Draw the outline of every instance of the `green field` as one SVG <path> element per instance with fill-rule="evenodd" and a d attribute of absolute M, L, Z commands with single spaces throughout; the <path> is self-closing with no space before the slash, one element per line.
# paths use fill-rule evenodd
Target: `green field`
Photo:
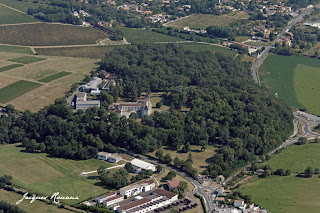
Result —
<path fill-rule="evenodd" d="M 105 54 L 110 52 L 115 48 L 124 47 L 128 45 L 104 45 L 106 46 L 77 47 L 73 47 L 53 48 L 36 48 L 35 50 L 39 55 L 58 56 L 62 56 L 80 58 L 84 58 L 103 59 L 105 56 Z"/>
<path fill-rule="evenodd" d="M 183 43 L 179 44 L 182 45 L 185 49 L 197 52 L 200 51 L 204 51 L 221 52 L 231 56 L 235 56 L 236 54 L 236 52 L 223 47 L 218 46 L 214 45 L 191 43 Z"/>
<path fill-rule="evenodd" d="M 23 12 L 27 13 L 28 9 L 31 8 L 35 8 L 39 6 L 40 4 L 28 2 L 23 1 L 11 0 L 0 0 L 0 3 L 4 4 L 11 7 L 19 10 Z"/>
<path fill-rule="evenodd" d="M 69 72 L 60 72 L 55 74 L 54 74 L 46 77 L 39 80 L 38 81 L 46 83 L 57 79 L 60 78 L 61 78 L 68 75 L 73 74 Z"/>
<path fill-rule="evenodd" d="M 303 212 L 305 213 L 318 212 L 320 205 L 320 200 L 318 194 L 320 187 L 320 179 L 317 175 L 312 178 L 302 178 L 294 176 L 298 173 L 296 173 L 286 177 L 273 176 L 262 179 L 255 177 L 249 181 L 249 183 L 240 188 L 240 191 L 244 193 L 252 196 L 254 202 L 272 212 L 277 212 L 282 213 L 291 212 L 298 213 Z M 291 145 L 286 148 L 279 154 L 272 156 L 272 159 L 262 164 L 262 166 L 266 164 L 270 165 L 273 170 L 281 168 L 284 169 L 289 169 L 293 172 L 303 172 L 308 166 L 312 166 L 314 168 L 320 168 L 320 157 L 319 153 L 320 149 L 320 144 L 311 142 L 304 145 Z"/>
<path fill-rule="evenodd" d="M 10 46 L 4 45 L 0 45 L 0 52 L 7 52 L 18 53 L 29 54 L 33 54 L 32 50 L 30 48 L 26 47 Z"/>
<path fill-rule="evenodd" d="M 15 99 L 15 98 L 20 96 L 27 92 L 28 92 L 42 85 L 40 84 L 28 81 L 21 80 L 21 81 L 16 82 L 0 89 L 0 103 L 5 103 L 10 101 L 11 100 Z"/>
<path fill-rule="evenodd" d="M 15 184 L 31 191 L 41 193 L 47 195 L 51 195 L 55 192 L 59 192 L 61 196 L 79 196 L 80 200 L 66 200 L 66 203 L 73 204 L 104 193 L 109 191 L 100 186 L 99 180 L 94 179 L 94 176 L 85 177 L 79 175 L 83 171 L 92 171 L 97 169 L 102 165 L 109 167 L 109 163 L 95 159 L 79 161 L 48 157 L 46 153 L 27 153 L 23 147 L 17 147 L 13 145 L 7 145 L 3 146 L 0 146 L 0 174 L 9 174 L 13 176 Z"/>
<path fill-rule="evenodd" d="M 276 94 L 292 106 L 300 108 L 306 108 L 311 113 L 316 114 L 320 114 L 320 95 L 317 90 L 319 87 L 319 82 L 315 79 L 319 79 L 320 71 L 320 61 L 316 59 L 296 56 L 291 56 L 269 55 L 259 69 L 261 84 L 269 89 L 272 94 Z M 308 94 L 305 98 L 304 96 Z"/>
<path fill-rule="evenodd" d="M 15 62 L 19 63 L 28 64 L 44 60 L 47 60 L 44 58 L 35 57 L 29 56 L 23 56 L 25 57 L 21 57 L 8 60 L 8 61 Z"/>
<path fill-rule="evenodd" d="M 129 42 L 171 42 L 184 40 L 175 37 L 166 35 L 159 33 L 154 32 L 140 29 L 124 28 L 112 28 L 112 30 L 117 30 L 121 31 L 123 35 L 127 40 Z"/>
<path fill-rule="evenodd" d="M 10 24 L 23 23 L 34 22 L 38 22 L 38 20 L 31 16 L 23 14 L 19 12 L 9 8 L 2 5 L 0 5 L 0 24 Z"/>
<path fill-rule="evenodd" d="M 235 13 L 228 14 L 222 15 L 202 14 L 200 14 L 192 15 L 188 17 L 174 22 L 167 25 L 168 26 L 170 26 L 180 28 L 187 26 L 198 29 L 198 28 L 203 29 L 205 29 L 210 26 L 216 25 L 220 25 L 225 26 L 240 19 L 248 19 L 249 15 L 245 12 L 237 12 Z"/>
<path fill-rule="evenodd" d="M 12 69 L 23 66 L 25 65 L 19 64 L 13 64 L 11 65 L 10 65 L 3 67 L 0 68 L 0 72 L 2 72 Z"/>
<path fill-rule="evenodd" d="M 92 27 L 86 27 L 71 25 L 67 25 L 56 23 L 38 23 L 34 24 L 12 25 L 4 26 L 0 26 L 0 44 L 8 44 L 28 46 L 48 46 L 71 45 L 96 44 L 98 40 L 105 39 L 108 37 L 106 34 L 97 30 Z"/>

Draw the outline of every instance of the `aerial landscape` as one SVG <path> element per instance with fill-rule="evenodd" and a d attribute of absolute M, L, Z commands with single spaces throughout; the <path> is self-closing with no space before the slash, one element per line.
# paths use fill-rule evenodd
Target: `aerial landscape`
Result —
<path fill-rule="evenodd" d="M 101 0 L 0 0 L 0 213 L 69 213 L 73 212 L 114 213 L 178 212 L 195 213 L 318 213 L 320 208 L 320 154 L 320 27 L 320 0 Z"/>

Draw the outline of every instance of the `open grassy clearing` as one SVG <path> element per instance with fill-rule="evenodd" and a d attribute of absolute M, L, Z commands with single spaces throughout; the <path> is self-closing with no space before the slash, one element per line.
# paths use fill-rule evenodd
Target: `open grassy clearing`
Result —
<path fill-rule="evenodd" d="M 37 22 L 38 20 L 31 16 L 24 14 L 21 13 L 10 8 L 0 5 L 0 24 L 11 24 L 22 23 Z"/>
<path fill-rule="evenodd" d="M 304 104 L 308 111 L 314 114 L 319 115 L 320 115 L 320 80 L 320 71 L 319 67 L 313 67 L 305 65 L 299 64 L 298 64 L 294 71 L 294 85 L 297 98 L 299 102 Z"/>
<path fill-rule="evenodd" d="M 262 179 L 258 179 L 257 177 L 252 178 L 248 183 L 241 187 L 239 191 L 246 195 L 251 195 L 253 201 L 256 205 L 260 205 L 265 208 L 270 212 L 285 213 L 289 212 L 294 213 L 315 213 L 319 211 L 320 205 L 320 200 L 318 195 L 320 188 L 320 179 L 315 177 L 313 178 L 300 178 L 293 176 L 282 177 L 276 176 L 266 178 Z"/>
<path fill-rule="evenodd" d="M 320 199 L 317 195 L 320 188 L 320 180 L 316 175 L 312 178 L 301 178 L 294 176 L 297 174 L 292 174 L 291 176 L 285 177 L 274 176 L 262 179 L 255 177 L 250 180 L 249 183 L 240 188 L 240 191 L 245 194 L 252 195 L 253 201 L 272 212 L 316 212 L 320 207 Z M 291 145 L 286 148 L 279 154 L 274 155 L 270 160 L 262 164 L 262 166 L 268 164 L 274 170 L 282 168 L 285 169 L 289 169 L 293 172 L 301 173 L 309 166 L 313 166 L 313 169 L 320 168 L 320 155 L 319 157 L 320 144 L 312 142 L 310 142 L 304 145 Z"/>
<path fill-rule="evenodd" d="M 86 177 L 80 176 L 80 172 L 85 171 L 90 171 L 98 169 L 102 165 L 109 167 L 111 164 L 107 163 L 107 162 L 94 159 L 79 161 L 48 157 L 46 153 L 26 153 L 22 147 L 10 146 L 0 146 L 0 174 L 11 174 L 14 178 L 14 183 L 27 189 L 28 190 L 42 193 L 47 195 L 51 195 L 55 192 L 60 192 L 60 196 L 79 196 L 80 200 L 66 200 L 66 203 L 73 204 L 98 195 L 108 191 L 99 185 L 99 181 L 92 176 Z"/>
<path fill-rule="evenodd" d="M 31 49 L 27 47 L 10 46 L 5 45 L 0 45 L 0 52 L 9 52 L 16 53 L 31 54 L 33 55 L 33 53 Z"/>
<path fill-rule="evenodd" d="M 225 26 L 240 19 L 248 19 L 248 14 L 244 12 L 237 12 L 235 13 L 228 14 L 222 15 L 202 14 L 198 14 L 187 17 L 169 24 L 166 26 L 169 26 L 181 28 L 187 26 L 194 28 L 206 29 L 207 27 L 215 25 L 220 25 Z"/>
<path fill-rule="evenodd" d="M 214 45 L 207 44 L 195 43 L 183 43 L 179 45 L 182 45 L 185 49 L 195 51 L 195 52 L 202 51 L 220 52 L 221 52 L 231 56 L 235 56 L 236 54 L 236 52 L 223 47 L 218 46 Z"/>
<path fill-rule="evenodd" d="M 69 72 L 61 72 L 54 74 L 44 78 L 43 78 L 38 81 L 46 83 L 63 77 L 72 74 Z"/>
<path fill-rule="evenodd" d="M 8 61 L 19 63 L 28 64 L 44 60 L 47 60 L 44 58 L 35 57 L 29 56 L 25 56 L 23 57 L 22 57 L 11 59 Z"/>
<path fill-rule="evenodd" d="M 128 45 L 104 45 L 106 46 L 77 47 L 73 47 L 53 48 L 36 48 L 35 50 L 39 55 L 58 56 L 62 56 L 80 58 L 84 58 L 103 59 L 105 56 L 105 54 L 110 52 L 115 48 L 119 48 L 127 46 Z"/>
<path fill-rule="evenodd" d="M 2 67 L 0 68 L 0 72 L 2 72 L 12 69 L 23 66 L 25 65 L 19 64 L 12 64 L 4 67 Z"/>
<path fill-rule="evenodd" d="M 35 8 L 39 6 L 40 4 L 28 2 L 12 0 L 0 0 L 0 3 L 4 4 L 11 7 L 19 10 L 23 12 L 27 13 L 28 9 L 31 8 Z"/>
<path fill-rule="evenodd" d="M 45 203 L 40 201 L 36 201 L 31 204 L 30 205 L 30 201 L 23 201 L 17 206 L 20 208 L 26 211 L 26 212 L 39 213 L 44 213 L 42 212 L 51 213 L 70 213 L 72 212 L 65 209 L 59 208 L 58 207 L 53 205 L 49 205 Z M 8 203 L 15 205 L 16 203 L 16 201 L 20 200 L 22 197 L 23 196 L 14 192 L 8 191 L 1 189 L 0 190 L 0 194 L 1 200 L 3 200 L 7 202 Z"/>
<path fill-rule="evenodd" d="M 315 90 L 307 91 L 303 84 L 301 80 L 294 77 L 296 74 L 304 72 L 305 69 L 310 70 L 308 67 L 314 67 L 319 70 L 320 65 L 320 61 L 316 59 L 295 56 L 291 56 L 269 55 L 261 66 L 259 70 L 260 74 L 260 78 L 262 85 L 269 89 L 272 94 L 277 94 L 280 98 L 284 99 L 287 103 L 293 106 L 298 107 L 306 108 L 310 101 L 315 101 L 310 99 L 309 102 L 301 102 L 305 100 L 297 98 L 297 92 L 304 94 L 308 92 L 311 93 Z M 314 72 L 316 71 L 306 71 L 304 75 L 309 76 L 304 78 L 308 79 L 313 78 Z M 319 84 L 315 85 L 315 81 L 310 81 L 308 87 L 309 88 L 317 88 Z M 320 105 L 316 111 L 311 111 L 311 113 L 319 113 Z M 299 64 L 307 66 L 298 66 L 299 71 L 294 71 Z M 297 83 L 294 82 L 297 80 Z"/>
<path fill-rule="evenodd" d="M 249 39 L 251 38 L 248 36 L 236 36 L 235 39 L 235 41 L 239 42 L 243 42 L 248 40 Z"/>
<path fill-rule="evenodd" d="M 32 90 L 42 85 L 37 83 L 26 81 L 22 80 L 17 82 L 16 82 L 0 89 L 0 102 L 2 103 L 6 103 L 11 100 L 22 95 L 27 92 Z"/>
<path fill-rule="evenodd" d="M 29 46 L 47 46 L 70 45 L 95 44 L 97 40 L 102 39 L 108 37 L 107 35 L 91 27 L 86 27 L 70 25 L 47 23 L 39 23 L 35 24 L 27 24 L 21 25 L 1 26 L 0 29 L 0 43 L 5 44 L 9 44 Z"/>
<path fill-rule="evenodd" d="M 214 155 L 217 148 L 208 145 L 206 150 L 203 153 L 201 150 L 201 146 L 199 146 L 191 145 L 190 148 L 193 160 L 193 167 L 197 169 L 199 173 L 203 172 L 206 168 L 208 164 L 206 161 Z M 173 159 L 176 157 L 180 158 L 180 160 L 187 160 L 188 158 L 189 153 L 182 153 L 180 150 L 176 151 L 171 150 L 167 147 L 165 146 L 161 148 L 165 156 L 167 153 L 171 155 L 172 159 Z M 156 151 L 149 153 L 151 156 L 155 156 L 155 153 Z"/>
<path fill-rule="evenodd" d="M 159 33 L 154 32 L 146 30 L 139 29 L 125 28 L 112 28 L 112 30 L 117 30 L 121 31 L 123 35 L 127 40 L 129 42 L 169 42 L 180 41 L 184 39 L 182 39 L 171 36 L 166 35 Z"/>

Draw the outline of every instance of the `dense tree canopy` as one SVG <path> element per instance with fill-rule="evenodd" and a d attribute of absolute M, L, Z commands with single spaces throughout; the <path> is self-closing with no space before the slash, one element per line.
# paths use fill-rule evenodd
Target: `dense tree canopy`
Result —
<path fill-rule="evenodd" d="M 2 143 L 22 142 L 30 151 L 39 152 L 46 152 L 54 156 L 76 159 L 87 159 L 96 156 L 98 151 L 121 151 L 122 148 L 140 153 L 147 153 L 166 145 L 176 150 L 183 145 L 220 145 L 218 152 L 212 157 L 208 171 L 213 176 L 220 174 L 229 175 L 232 170 L 252 160 L 255 155 L 263 155 L 279 144 L 289 136 L 292 130 L 292 115 L 289 107 L 281 100 L 271 95 L 264 89 L 255 84 L 250 76 L 250 64 L 241 61 L 221 54 L 214 54 L 210 52 L 196 52 L 188 51 L 177 45 L 152 45 L 142 44 L 135 46 L 113 50 L 102 62 L 101 68 L 118 75 L 123 79 L 122 83 L 112 88 L 111 94 L 116 101 L 119 95 L 132 98 L 144 92 L 164 92 L 164 103 L 171 106 L 168 112 L 156 112 L 152 115 L 143 117 L 141 123 L 136 121 L 133 115 L 129 120 L 124 117 L 119 118 L 114 112 L 108 113 L 107 109 L 108 104 L 102 104 L 101 109 L 95 108 L 89 109 L 84 113 L 80 111 L 73 115 L 70 108 L 59 101 L 35 114 L 25 111 L 19 119 L 14 116 L 3 117 L 0 133 L 3 138 Z M 191 174 L 195 173 L 190 163 L 180 165 Z M 172 162 L 172 158 L 168 156 L 163 156 L 164 160 Z M 186 112 L 181 111 L 181 107 L 188 108 Z"/>

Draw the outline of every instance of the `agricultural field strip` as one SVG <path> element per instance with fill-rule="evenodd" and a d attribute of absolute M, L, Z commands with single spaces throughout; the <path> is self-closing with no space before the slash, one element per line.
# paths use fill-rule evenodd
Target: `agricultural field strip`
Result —
<path fill-rule="evenodd" d="M 7 5 L 0 3 L 0 5 L 1 5 L 8 8 L 23 14 L 27 14 L 26 13 L 19 10 L 15 8 L 13 8 Z"/>
<path fill-rule="evenodd" d="M 61 71 L 63 72 L 59 72 L 48 76 L 38 80 L 40 82 L 42 82 L 47 83 L 52 81 L 63 77 L 69 75 L 73 73 L 69 72 Z"/>

